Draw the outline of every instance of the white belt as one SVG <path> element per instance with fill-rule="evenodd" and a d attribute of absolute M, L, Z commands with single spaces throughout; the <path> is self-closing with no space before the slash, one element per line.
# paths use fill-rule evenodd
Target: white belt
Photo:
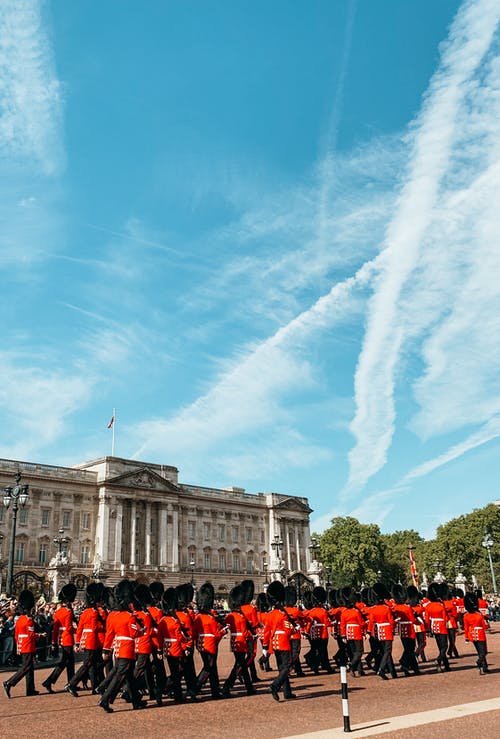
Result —
<path fill-rule="evenodd" d="M 127 636 L 116 636 L 115 639 L 117 641 L 121 641 L 125 640 L 129 641 L 133 641 L 135 640 L 131 637 Z"/>
<path fill-rule="evenodd" d="M 444 622 L 445 619 L 441 618 L 432 618 L 431 616 L 431 622 L 438 621 Z"/>
<path fill-rule="evenodd" d="M 87 629 L 83 629 L 83 633 L 93 633 L 94 630 L 89 628 Z"/>
<path fill-rule="evenodd" d="M 379 627 L 384 626 L 389 626 L 391 625 L 390 622 L 381 622 L 377 623 L 378 628 Z"/>
<path fill-rule="evenodd" d="M 172 638 L 166 638 L 162 641 L 169 643 L 174 643 L 178 641 L 178 639 Z"/>
<path fill-rule="evenodd" d="M 233 636 L 242 636 L 243 634 L 243 632 L 230 632 L 230 635 Z"/>
<path fill-rule="evenodd" d="M 400 625 L 405 625 L 413 623 L 410 621 L 399 621 Z"/>
<path fill-rule="evenodd" d="M 282 630 L 278 630 L 274 632 L 277 635 L 282 634 L 286 634 L 287 632 Z"/>
<path fill-rule="evenodd" d="M 211 633 L 203 633 L 198 636 L 207 637 L 215 637 L 215 635 Z"/>

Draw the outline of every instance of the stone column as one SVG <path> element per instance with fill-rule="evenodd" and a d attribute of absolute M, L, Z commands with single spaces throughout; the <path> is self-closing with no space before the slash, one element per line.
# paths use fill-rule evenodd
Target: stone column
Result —
<path fill-rule="evenodd" d="M 135 567 L 136 561 L 135 555 L 136 543 L 136 503 L 133 499 L 131 502 L 131 511 L 130 534 L 130 564 Z"/>
<path fill-rule="evenodd" d="M 159 565 L 163 567 L 167 566 L 167 511 L 165 507 L 160 504 L 159 509 Z"/>
<path fill-rule="evenodd" d="M 172 544 L 172 571 L 177 572 L 179 571 L 179 515 L 177 507 L 173 512 L 172 518 L 173 522 L 172 531 L 173 529 Z"/>
<path fill-rule="evenodd" d="M 301 571 L 301 557 L 300 546 L 299 531 L 299 527 L 298 523 L 295 527 L 295 542 L 297 563 L 297 571 Z"/>
<path fill-rule="evenodd" d="M 285 528 L 285 534 L 286 540 L 285 544 L 286 558 L 285 566 L 290 570 L 291 566 L 291 559 L 290 538 L 289 533 L 290 531 L 288 523 L 285 523 L 284 530 Z"/>
<path fill-rule="evenodd" d="M 105 488 L 101 488 L 99 495 L 99 502 L 98 517 L 96 529 L 96 552 L 101 562 L 108 562 L 109 558 L 108 551 L 109 510 L 108 496 L 106 494 Z"/>
<path fill-rule="evenodd" d="M 117 500 L 115 508 L 116 512 L 115 527 L 115 540 L 114 563 L 116 569 L 122 562 L 122 538 L 123 516 L 123 504 L 121 500 Z"/>
<path fill-rule="evenodd" d="M 145 504 L 145 560 L 144 562 L 147 567 L 151 564 L 151 504 L 148 500 Z"/>

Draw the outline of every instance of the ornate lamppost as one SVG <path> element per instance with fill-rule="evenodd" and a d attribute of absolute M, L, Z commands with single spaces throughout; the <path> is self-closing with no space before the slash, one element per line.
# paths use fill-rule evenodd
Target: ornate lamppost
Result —
<path fill-rule="evenodd" d="M 330 578 L 331 566 L 327 565 L 324 567 L 325 575 L 325 587 L 327 591 L 327 595 L 331 585 Z"/>
<path fill-rule="evenodd" d="M 273 541 L 271 543 L 271 547 L 273 548 L 275 556 L 277 563 L 277 570 L 280 571 L 282 564 L 281 557 L 283 549 L 283 541 L 279 535 L 280 534 L 276 534 Z"/>
<path fill-rule="evenodd" d="M 268 580 L 268 568 L 269 566 L 267 561 L 264 561 L 262 564 L 265 576 L 265 585 L 268 585 L 269 581 Z"/>
<path fill-rule="evenodd" d="M 10 486 L 5 486 L 3 500 L 5 508 L 9 508 L 12 502 L 11 537 L 7 572 L 6 591 L 8 597 L 12 594 L 12 588 L 15 550 L 15 538 L 17 522 L 17 515 L 19 504 L 24 507 L 29 497 L 29 485 L 25 484 L 21 486 L 21 472 L 18 470 L 16 477 L 16 483 L 14 487 Z"/>
<path fill-rule="evenodd" d="M 497 588 L 495 576 L 492 559 L 491 553 L 491 549 L 494 545 L 494 541 L 491 534 L 485 529 L 483 540 L 482 538 L 482 546 L 486 548 L 488 556 L 490 569 L 493 588 L 494 595 L 497 596 Z"/>
<path fill-rule="evenodd" d="M 190 565 L 191 571 L 191 584 L 194 585 L 194 575 L 195 561 L 192 557 L 189 564 Z"/>
<path fill-rule="evenodd" d="M 61 527 L 58 531 L 58 536 L 53 538 L 53 542 L 58 548 L 58 559 L 61 560 L 63 556 L 63 548 L 68 544 L 69 540 L 64 534 L 64 528 Z"/>

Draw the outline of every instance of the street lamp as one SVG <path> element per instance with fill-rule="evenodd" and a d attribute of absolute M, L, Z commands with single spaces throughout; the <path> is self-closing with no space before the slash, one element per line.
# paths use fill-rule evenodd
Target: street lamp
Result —
<path fill-rule="evenodd" d="M 189 565 L 190 563 L 191 573 L 191 583 L 193 586 L 194 582 L 194 576 L 195 560 L 193 559 L 191 559 Z"/>
<path fill-rule="evenodd" d="M 6 589 L 7 596 L 10 596 L 12 592 L 13 570 L 14 565 L 15 539 L 17 520 L 17 513 L 19 504 L 24 507 L 29 497 L 29 484 L 20 485 L 21 473 L 18 469 L 16 477 L 16 484 L 14 487 L 10 486 L 5 486 L 3 500 L 5 508 L 9 508 L 12 502 L 12 511 L 11 534 L 10 547 L 8 563 Z"/>
<path fill-rule="evenodd" d="M 482 546 L 486 548 L 488 554 L 491 576 L 493 588 L 494 595 L 497 596 L 497 589 L 496 582 L 493 565 L 491 554 L 491 549 L 494 545 L 494 541 L 491 534 L 485 529 L 483 540 L 482 538 Z"/>
<path fill-rule="evenodd" d="M 311 542 L 308 547 L 311 553 L 312 561 L 315 561 L 320 551 L 320 546 L 317 537 L 311 537 Z"/>
<path fill-rule="evenodd" d="M 269 566 L 267 561 L 264 561 L 263 563 L 263 567 L 265 575 L 265 583 L 267 586 L 268 582 L 268 566 Z"/>
<path fill-rule="evenodd" d="M 59 559 L 61 559 L 63 547 L 65 547 L 69 540 L 64 534 L 64 528 L 60 528 L 58 531 L 59 536 L 53 539 L 53 543 L 58 546 L 58 555 Z"/>
<path fill-rule="evenodd" d="M 271 543 L 271 545 L 275 553 L 275 555 L 279 562 L 281 563 L 281 555 L 283 547 L 283 542 L 279 535 L 277 533 L 274 537 L 274 539 Z"/>
<path fill-rule="evenodd" d="M 327 591 L 329 590 L 331 585 L 330 578 L 331 566 L 327 565 L 324 567 L 326 575 L 325 587 Z"/>

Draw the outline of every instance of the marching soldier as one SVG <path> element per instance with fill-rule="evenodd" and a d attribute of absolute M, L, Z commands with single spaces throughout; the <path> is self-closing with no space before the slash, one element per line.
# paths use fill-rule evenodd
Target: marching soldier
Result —
<path fill-rule="evenodd" d="M 35 600 L 33 594 L 30 590 L 25 590 L 20 593 L 18 602 L 21 613 L 15 624 L 15 629 L 14 633 L 17 652 L 21 657 L 21 666 L 18 671 L 7 680 L 3 682 L 3 687 L 7 698 L 11 697 L 10 693 L 12 688 L 21 681 L 24 676 L 26 680 L 26 696 L 34 696 L 40 693 L 35 689 L 34 674 L 34 664 L 35 660 L 37 635 L 35 632 L 35 626 L 32 614 L 35 604 Z"/>
<path fill-rule="evenodd" d="M 52 634 L 52 650 L 54 654 L 60 646 L 61 649 L 59 661 L 51 673 L 41 685 L 50 693 L 54 693 L 53 686 L 65 668 L 69 684 L 75 673 L 74 649 L 76 626 L 72 605 L 76 597 L 77 589 L 75 583 L 67 583 L 61 590 L 58 596 L 61 605 L 55 610 Z"/>
<path fill-rule="evenodd" d="M 440 589 L 438 583 L 430 583 L 428 590 L 428 595 L 429 601 L 424 608 L 426 627 L 428 631 L 436 640 L 439 652 L 437 659 L 437 668 L 438 672 L 447 671 L 451 669 L 447 658 L 448 636 L 447 623 L 448 617 L 440 596 Z"/>
<path fill-rule="evenodd" d="M 284 608 L 285 586 L 278 580 L 271 582 L 266 593 L 272 608 L 266 619 L 263 641 L 263 653 L 266 654 L 269 650 L 275 653 L 279 673 L 271 684 L 269 690 L 274 700 L 280 701 L 279 692 L 282 688 L 285 700 L 297 698 L 292 692 L 289 677 L 291 662 L 291 645 L 290 638 L 294 631 L 294 627 L 290 621 L 289 617 Z"/>
<path fill-rule="evenodd" d="M 228 600 L 230 612 L 226 615 L 225 620 L 229 630 L 230 640 L 230 648 L 234 657 L 234 665 L 222 688 L 222 695 L 226 698 L 232 697 L 230 692 L 237 678 L 241 675 L 248 695 L 256 694 L 248 668 L 248 662 L 249 644 L 253 650 L 254 635 L 249 622 L 242 609 L 242 601 L 245 597 L 243 585 L 241 585 L 235 587 L 230 591 Z"/>
<path fill-rule="evenodd" d="M 486 660 L 487 648 L 486 631 L 489 627 L 488 623 L 480 612 L 479 607 L 478 598 L 475 593 L 467 593 L 464 598 L 464 603 L 466 611 L 464 615 L 464 632 L 465 640 L 473 643 L 478 656 L 477 664 L 480 674 L 485 674 L 489 672 L 488 665 Z"/>
<path fill-rule="evenodd" d="M 105 634 L 105 624 L 98 609 L 98 605 L 103 596 L 102 587 L 99 583 L 88 583 L 86 591 L 87 608 L 81 613 L 76 632 L 76 651 L 83 651 L 84 658 L 80 667 L 64 688 L 74 697 L 78 697 L 77 687 L 80 681 L 85 681 L 89 674 L 94 695 L 97 691 L 98 681 L 98 664 L 100 645 L 99 634 Z"/>
<path fill-rule="evenodd" d="M 200 692 L 205 682 L 209 679 L 212 699 L 218 699 L 222 697 L 219 686 L 219 677 L 217 667 L 218 644 L 226 632 L 219 623 L 213 613 L 214 597 L 214 589 L 212 584 L 207 582 L 200 587 L 197 597 L 198 612 L 194 619 L 193 632 L 194 641 L 202 659 L 203 666 L 197 677 L 196 686 L 186 694 L 192 699 L 196 699 L 196 693 Z"/>

